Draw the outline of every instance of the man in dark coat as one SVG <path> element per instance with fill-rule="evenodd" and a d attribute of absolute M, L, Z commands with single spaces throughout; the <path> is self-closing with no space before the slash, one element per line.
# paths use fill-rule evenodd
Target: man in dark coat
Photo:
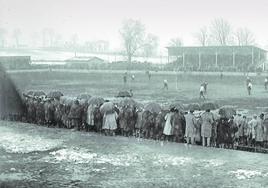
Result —
<path fill-rule="evenodd" d="M 177 110 L 179 109 L 175 109 L 174 112 L 174 113 L 171 119 L 171 123 L 173 127 L 173 136 L 174 134 L 173 141 L 176 142 L 182 142 L 183 140 L 183 138 L 185 134 L 185 127 L 186 123 L 185 122 L 185 117 Z"/>
<path fill-rule="evenodd" d="M 50 101 L 52 100 L 48 100 L 45 105 L 45 115 L 46 123 L 48 127 L 54 125 L 54 113 L 55 109 L 53 103 Z"/>
<path fill-rule="evenodd" d="M 229 127 L 228 120 L 227 118 L 222 116 L 217 122 L 217 146 L 221 148 L 225 148 L 228 141 L 228 137 Z"/>
<path fill-rule="evenodd" d="M 33 103 L 34 103 L 32 98 L 29 98 L 27 101 L 26 107 L 27 109 L 27 118 L 26 118 L 28 123 L 34 123 L 35 117 L 35 111 L 36 113 L 35 107 Z"/>
<path fill-rule="evenodd" d="M 80 130 L 81 129 L 82 121 L 81 123 L 82 119 L 82 109 L 80 105 L 78 100 L 75 100 L 72 106 L 71 107 L 68 117 L 70 119 L 71 123 L 71 128 L 77 128 L 77 130 Z"/>
<path fill-rule="evenodd" d="M 165 124 L 165 118 L 167 111 L 162 110 L 156 117 L 155 124 L 155 128 L 154 132 L 155 138 L 156 139 L 158 140 L 163 139 L 163 131 Z"/>
<path fill-rule="evenodd" d="M 149 112 L 150 111 L 146 111 L 143 113 L 142 122 L 143 122 L 142 124 L 142 128 L 143 130 L 142 131 L 144 136 L 143 137 L 147 139 L 150 138 L 152 130 L 153 130 L 155 123 L 155 119 L 153 113 Z"/>
<path fill-rule="evenodd" d="M 44 105 L 43 101 L 39 98 L 38 100 L 37 98 L 36 105 L 36 123 L 39 125 L 43 125 L 45 122 L 45 112 Z"/>
<path fill-rule="evenodd" d="M 63 126 L 62 123 L 62 112 L 61 108 L 63 107 L 62 103 L 61 105 L 58 99 L 55 99 L 53 102 L 55 110 L 54 111 L 55 125 L 59 127 L 59 128 Z"/>

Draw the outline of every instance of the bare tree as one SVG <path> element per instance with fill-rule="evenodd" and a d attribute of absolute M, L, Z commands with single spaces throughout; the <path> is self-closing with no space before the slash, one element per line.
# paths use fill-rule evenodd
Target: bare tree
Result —
<path fill-rule="evenodd" d="M 183 42 L 181 38 L 177 37 L 178 38 L 174 38 L 170 39 L 169 46 L 174 47 L 179 47 L 183 46 Z"/>
<path fill-rule="evenodd" d="M 255 44 L 255 40 L 254 35 L 248 28 L 238 28 L 236 32 L 234 34 L 237 44 L 240 46 L 252 45 Z"/>
<path fill-rule="evenodd" d="M 123 21 L 122 29 L 121 27 L 120 32 L 119 30 L 123 43 L 124 49 L 126 53 L 129 64 L 130 62 L 131 64 L 132 58 L 137 52 L 140 49 L 144 46 L 145 31 L 145 27 L 140 21 L 131 19 L 130 19 Z"/>
<path fill-rule="evenodd" d="M 0 28 L 0 47 L 5 47 L 6 39 L 7 30 L 3 28 Z"/>
<path fill-rule="evenodd" d="M 218 19 L 213 20 L 211 24 L 211 36 L 214 41 L 219 45 L 225 46 L 226 44 L 227 46 L 230 41 L 230 40 L 232 29 L 230 24 L 225 20 L 221 18 L 216 18 Z"/>
<path fill-rule="evenodd" d="M 152 56 L 156 54 L 157 52 L 158 44 L 159 40 L 158 37 L 152 34 L 148 34 L 145 40 L 145 44 L 143 50 L 144 56 L 147 58 Z"/>
<path fill-rule="evenodd" d="M 13 34 L 14 40 L 15 38 L 16 47 L 19 47 L 20 43 L 20 41 L 22 33 L 20 29 L 19 28 L 15 28 L 17 29 L 14 29 Z"/>
<path fill-rule="evenodd" d="M 208 44 L 209 36 L 209 32 L 206 26 L 205 26 L 201 28 L 200 28 L 199 32 L 195 34 L 195 37 L 199 44 L 203 46 L 207 46 Z"/>
<path fill-rule="evenodd" d="M 32 32 L 34 33 L 31 33 L 31 41 L 30 42 L 32 47 L 38 47 L 40 45 L 40 41 L 41 37 L 40 39 L 40 33 L 36 32 Z"/>
<path fill-rule="evenodd" d="M 56 33 L 54 39 L 54 46 L 57 47 L 63 47 L 64 43 L 64 41 L 62 35 L 58 33 Z"/>
<path fill-rule="evenodd" d="M 48 44 L 47 40 L 47 36 L 48 28 L 44 28 L 43 30 L 42 28 L 42 45 L 43 47 L 47 47 L 47 42 Z"/>
<path fill-rule="evenodd" d="M 76 49 L 78 46 L 78 36 L 76 33 L 72 35 L 70 39 L 70 42 L 71 48 Z"/>
<path fill-rule="evenodd" d="M 51 28 L 49 28 L 48 31 L 49 45 L 51 47 L 55 46 L 54 45 L 55 37 L 55 33 L 53 29 Z"/>

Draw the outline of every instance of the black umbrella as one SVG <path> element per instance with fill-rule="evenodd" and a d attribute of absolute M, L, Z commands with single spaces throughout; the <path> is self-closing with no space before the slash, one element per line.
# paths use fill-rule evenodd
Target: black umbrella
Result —
<path fill-rule="evenodd" d="M 100 111 L 102 114 L 112 112 L 114 111 L 114 107 L 115 107 L 113 103 L 111 102 L 106 102 L 102 104 L 100 108 Z"/>
<path fill-rule="evenodd" d="M 59 98 L 64 95 L 63 94 L 63 93 L 59 91 L 52 91 L 48 93 L 47 96 L 47 97 L 52 98 Z"/>
<path fill-rule="evenodd" d="M 124 98 L 119 102 L 119 106 L 130 106 L 137 107 L 138 105 L 138 104 L 134 99 L 130 98 Z"/>
<path fill-rule="evenodd" d="M 91 97 L 92 96 L 86 93 L 84 93 L 79 95 L 78 94 L 77 99 L 82 100 L 89 100 Z"/>
<path fill-rule="evenodd" d="M 209 110 L 207 109 L 213 110 L 215 110 L 220 107 L 214 102 L 206 102 L 202 104 L 201 107 L 202 110 Z"/>
<path fill-rule="evenodd" d="M 117 95 L 116 97 L 132 97 L 132 94 L 130 92 L 126 91 L 120 91 Z"/>
<path fill-rule="evenodd" d="M 233 106 L 229 106 L 225 105 L 227 106 L 222 106 L 219 110 L 219 114 L 224 117 L 229 118 L 230 118 L 237 113 L 236 112 L 236 111 L 234 107 Z"/>
<path fill-rule="evenodd" d="M 34 96 L 32 95 L 34 95 L 34 91 L 29 91 L 25 94 L 28 95 Z"/>
<path fill-rule="evenodd" d="M 161 106 L 158 104 L 154 102 L 150 102 L 152 103 L 149 103 L 146 105 L 144 110 L 147 111 L 151 112 L 152 113 L 157 113 L 157 115 L 160 111 L 161 113 Z"/>
<path fill-rule="evenodd" d="M 189 110 L 200 110 L 201 108 L 199 104 L 197 103 L 192 103 L 188 105 L 187 108 Z"/>
<path fill-rule="evenodd" d="M 60 103 L 66 105 L 72 105 L 74 100 L 76 99 L 72 97 L 62 96 L 60 98 Z"/>
<path fill-rule="evenodd" d="M 45 92 L 41 91 L 34 91 L 33 94 L 35 96 L 39 96 L 37 97 L 41 96 L 45 96 L 47 94 Z"/>
<path fill-rule="evenodd" d="M 98 106 L 102 105 L 105 101 L 103 98 L 99 97 L 93 97 L 95 96 L 91 97 L 88 101 L 88 104 L 91 105 L 92 104 L 93 105 L 94 104 Z"/>
<path fill-rule="evenodd" d="M 182 111 L 184 110 L 184 106 L 180 103 L 176 102 L 178 103 L 174 103 L 170 105 L 170 110 L 172 108 L 176 108 L 177 110 Z"/>

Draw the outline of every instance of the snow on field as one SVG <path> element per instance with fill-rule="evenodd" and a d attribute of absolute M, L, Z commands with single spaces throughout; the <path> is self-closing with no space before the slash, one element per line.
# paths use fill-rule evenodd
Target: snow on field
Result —
<path fill-rule="evenodd" d="M 153 164 L 159 166 L 163 165 L 168 166 L 168 165 L 175 166 L 184 166 L 193 165 L 197 165 L 197 164 L 206 168 L 211 168 L 221 166 L 225 164 L 225 161 L 214 159 L 202 160 L 190 157 L 180 156 L 163 155 L 159 155 L 154 157 L 154 161 Z"/>
<path fill-rule="evenodd" d="M 204 148 L 197 146 L 188 147 L 183 144 L 168 143 L 162 144 L 158 142 L 150 140 L 145 140 L 139 141 L 134 138 L 102 136 L 98 134 L 67 130 L 63 129 L 51 128 L 20 123 L 7 122 L 1 121 L 0 126 L 0 182 L 16 181 L 19 183 L 30 183 L 31 187 L 38 187 L 40 182 L 57 187 L 92 187 L 96 186 L 105 187 L 207 187 L 267 187 L 268 168 L 267 155 L 261 154 L 230 150 L 226 150 L 211 148 Z"/>
<path fill-rule="evenodd" d="M 80 148 L 70 148 L 66 149 L 61 149 L 56 151 L 50 152 L 50 156 L 43 159 L 47 162 L 56 162 L 54 163 L 67 162 L 77 164 L 85 164 L 89 163 L 100 164 L 110 164 L 114 166 L 126 166 L 135 165 L 133 164 L 140 161 L 138 157 L 134 155 L 130 154 L 99 154 L 89 151 L 91 150 Z"/>
<path fill-rule="evenodd" d="M 189 157 L 178 157 L 162 154 L 164 155 L 158 155 L 154 157 L 154 161 L 153 164 L 158 166 L 167 165 L 178 166 L 189 165 L 194 163 L 194 159 Z"/>
<path fill-rule="evenodd" d="M 2 147 L 6 152 L 11 153 L 27 153 L 41 151 L 46 151 L 61 146 L 62 141 L 60 139 L 54 140 L 56 139 L 43 138 L 37 135 L 30 135 L 22 133 L 15 133 L 13 132 L 8 128 L 1 127 L 0 136 L 0 147 Z"/>
<path fill-rule="evenodd" d="M 238 179 L 242 180 L 245 179 L 249 179 L 257 177 L 268 177 L 268 173 L 262 173 L 261 171 L 253 170 L 238 169 L 238 170 L 228 172 L 228 174 L 233 176 L 237 178 Z"/>
<path fill-rule="evenodd" d="M 51 152 L 50 151 L 50 155 L 55 159 L 55 161 L 59 162 L 64 161 L 68 162 L 72 162 L 76 164 L 83 163 L 88 163 L 92 161 L 97 155 L 96 153 L 92 153 L 85 149 L 78 149 L 74 148 L 72 149 L 63 149 Z M 48 161 L 50 160 L 49 158 Z"/>

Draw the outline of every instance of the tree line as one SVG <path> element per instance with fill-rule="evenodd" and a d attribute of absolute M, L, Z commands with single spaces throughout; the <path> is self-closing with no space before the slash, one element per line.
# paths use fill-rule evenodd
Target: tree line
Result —
<path fill-rule="evenodd" d="M 244 27 L 235 28 L 227 21 L 221 18 L 217 18 L 211 21 L 210 25 L 201 27 L 193 36 L 196 40 L 196 44 L 203 46 L 219 45 L 223 46 L 228 45 L 255 45 L 255 38 L 253 33 L 248 28 Z M 122 53 L 126 55 L 128 62 L 131 62 L 134 56 L 141 56 L 147 58 L 158 55 L 159 38 L 155 35 L 151 33 L 147 33 L 145 26 L 140 20 L 127 19 L 122 22 L 122 25 L 119 31 L 122 43 Z M 79 42 L 79 34 L 72 34 L 68 40 L 64 40 L 60 34 L 56 32 L 51 28 L 45 28 L 39 33 L 33 33 L 31 37 L 32 43 L 33 46 L 38 45 L 45 48 L 60 48 L 65 50 L 89 52 L 105 53 L 110 51 L 109 46 L 109 41 L 101 40 L 87 41 Z M 18 48 L 22 45 L 23 33 L 19 28 L 15 28 L 9 36 L 13 41 L 13 47 Z M 0 28 L 0 48 L 4 48 L 8 40 L 8 31 L 4 28 Z M 175 38 L 171 38 L 168 45 L 170 46 L 177 47 L 183 46 L 183 39 L 179 36 Z M 38 40 L 40 44 L 35 44 Z"/>

